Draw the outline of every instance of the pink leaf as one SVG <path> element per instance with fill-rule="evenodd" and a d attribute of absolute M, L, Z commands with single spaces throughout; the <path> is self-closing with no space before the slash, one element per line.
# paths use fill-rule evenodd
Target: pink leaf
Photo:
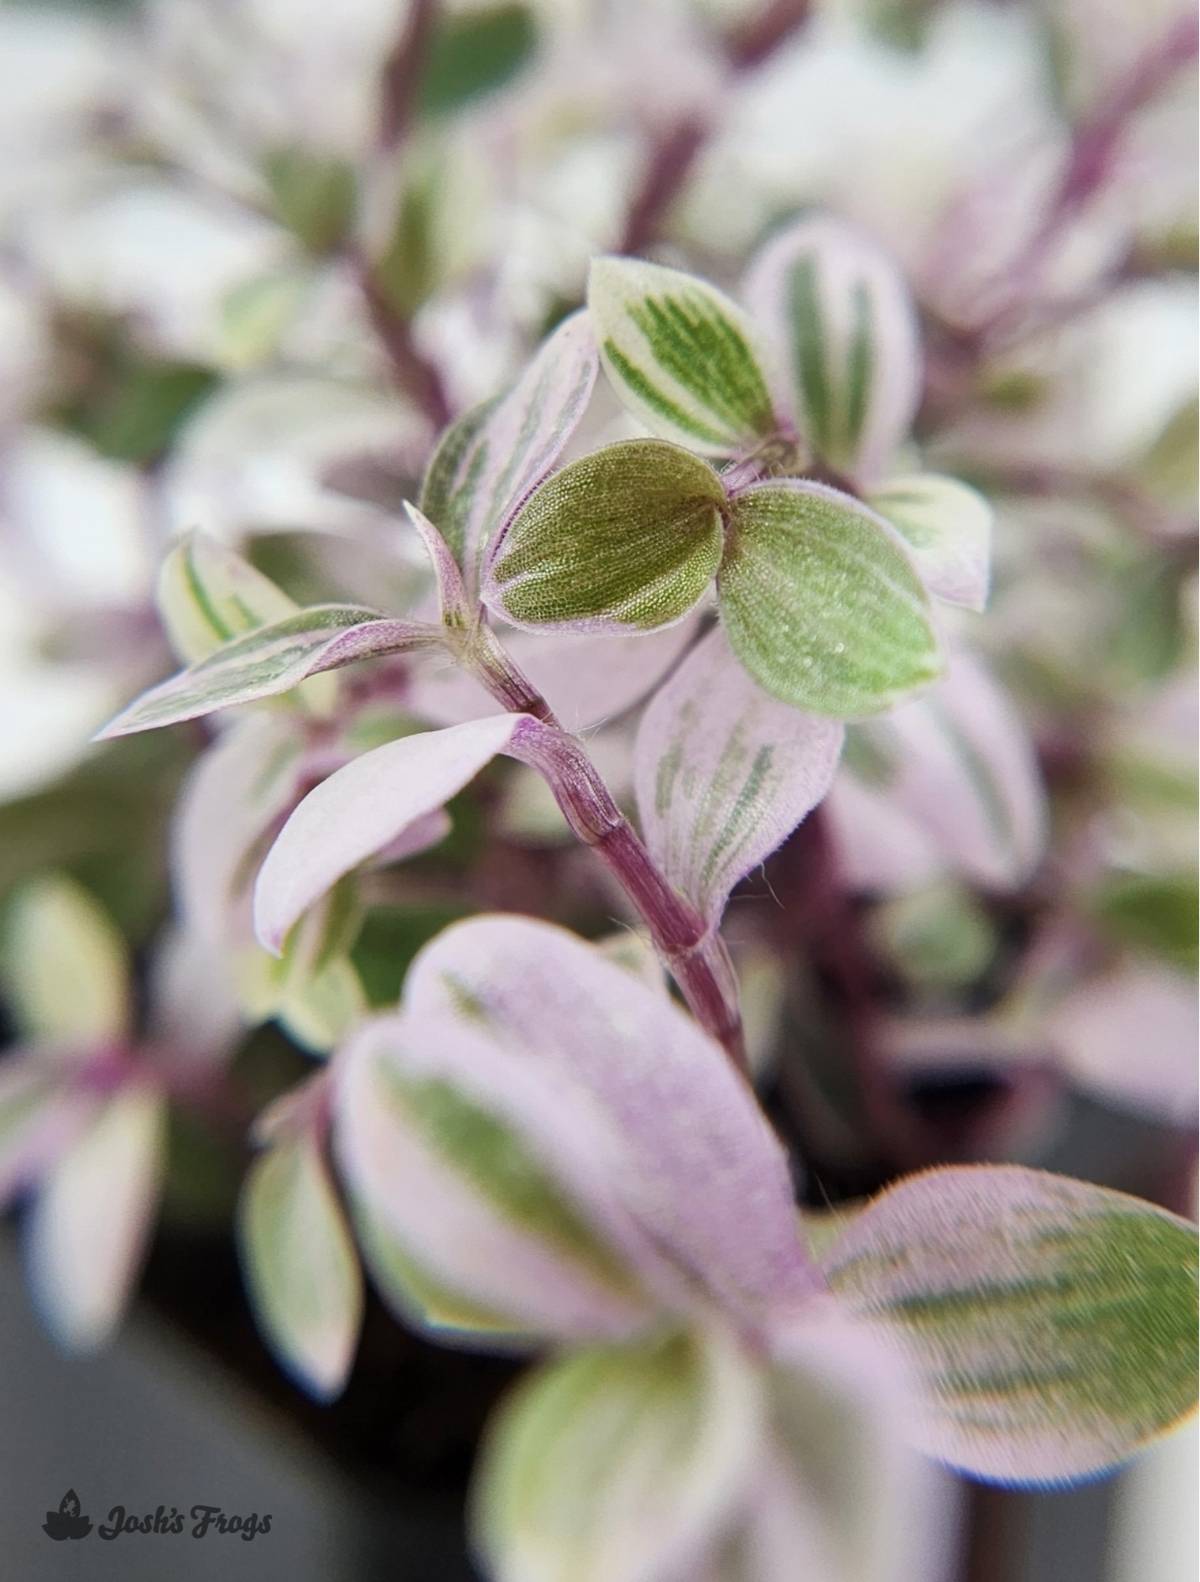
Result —
<path fill-rule="evenodd" d="M 838 761 L 844 733 L 840 722 L 804 713 L 767 696 L 732 656 L 723 632 L 717 629 L 697 647 L 645 710 L 639 729 L 635 757 L 638 808 L 645 842 L 670 881 L 715 926 L 734 885 L 761 862 L 826 794 Z"/>
<path fill-rule="evenodd" d="M 505 714 L 395 740 L 348 763 L 315 788 L 295 809 L 272 847 L 260 871 L 255 892 L 255 930 L 264 945 L 278 954 L 288 931 L 306 909 L 345 874 L 401 837 L 408 828 L 438 809 L 469 782 L 490 759 L 508 747 L 525 715 Z"/>
<path fill-rule="evenodd" d="M 416 1022 L 453 1013 L 480 1022 L 547 1080 L 570 1081 L 583 1089 L 621 1140 L 620 1190 L 630 1210 L 662 1249 L 695 1281 L 736 1312 L 753 1317 L 769 1303 L 800 1299 L 815 1287 L 814 1273 L 802 1246 L 786 1157 L 750 1091 L 720 1050 L 675 1004 L 560 928 L 526 919 L 484 916 L 449 928 L 416 957 L 406 985 L 404 1007 Z"/>

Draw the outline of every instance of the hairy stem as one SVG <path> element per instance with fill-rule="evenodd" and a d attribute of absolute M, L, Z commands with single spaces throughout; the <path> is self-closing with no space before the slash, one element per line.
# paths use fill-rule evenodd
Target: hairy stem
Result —
<path fill-rule="evenodd" d="M 572 831 L 608 867 L 645 924 L 658 953 L 702 1026 L 720 1043 L 737 1069 L 744 1074 L 747 1069 L 736 976 L 720 936 L 668 882 L 614 799 L 579 740 L 563 730 L 548 703 L 519 670 L 488 627 L 479 626 L 461 652 L 462 661 L 505 709 L 529 714 L 549 729 L 528 736 L 521 754 L 543 775 Z"/>

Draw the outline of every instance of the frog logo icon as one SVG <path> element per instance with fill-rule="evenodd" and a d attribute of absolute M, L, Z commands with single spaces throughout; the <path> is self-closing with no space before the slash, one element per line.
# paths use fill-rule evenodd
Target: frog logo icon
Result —
<path fill-rule="evenodd" d="M 87 1536 L 92 1528 L 91 1519 L 81 1513 L 79 1498 L 73 1489 L 68 1489 L 60 1501 L 57 1511 L 47 1511 L 42 1530 L 53 1540 L 81 1539 Z"/>

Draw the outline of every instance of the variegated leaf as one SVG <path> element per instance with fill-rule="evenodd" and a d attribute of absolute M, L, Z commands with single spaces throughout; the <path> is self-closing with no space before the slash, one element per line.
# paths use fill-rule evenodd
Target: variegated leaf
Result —
<path fill-rule="evenodd" d="M 606 372 L 621 402 L 656 434 L 705 454 L 730 455 L 752 448 L 781 428 L 769 392 L 768 361 L 754 324 L 730 298 L 697 277 L 633 259 L 604 257 L 592 261 L 588 289 L 588 306 Z"/>
<path fill-rule="evenodd" d="M 89 1351 L 105 1343 L 122 1316 L 146 1247 L 164 1163 L 166 1107 L 160 1091 L 148 1085 L 127 1086 L 110 1098 L 85 1130 L 57 1160 L 43 1184 L 26 1226 L 30 1279 L 42 1317 L 63 1345 L 74 1351 Z"/>
<path fill-rule="evenodd" d="M 920 1369 L 925 1403 L 914 1430 L 921 1448 L 971 1474 L 1005 1483 L 1032 1484 L 1081 1478 L 1114 1465 L 1191 1413 L 1196 1403 L 1196 1227 L 1147 1203 L 1095 1186 L 1016 1166 L 935 1170 L 899 1184 L 871 1204 L 834 1243 L 823 1264 L 834 1293 L 856 1314 L 884 1326 Z"/>
<path fill-rule="evenodd" d="M 975 490 L 953 478 L 927 473 L 891 478 L 869 496 L 869 503 L 898 530 L 905 539 L 930 591 L 945 600 L 979 612 L 985 608 L 989 589 L 993 511 L 989 502 Z"/>
<path fill-rule="evenodd" d="M 723 632 L 716 630 L 697 647 L 651 701 L 640 722 L 635 754 L 635 771 L 640 822 L 649 849 L 671 883 L 715 926 L 734 884 L 763 860 L 825 795 L 838 762 L 843 736 L 841 723 L 800 712 L 767 696 L 735 661 Z"/>
<path fill-rule="evenodd" d="M 448 928 L 417 956 L 405 984 L 404 1008 L 417 1024 L 456 1015 L 509 1047 L 540 1084 L 580 1086 L 621 1147 L 611 1174 L 623 1200 L 652 1243 L 723 1307 L 758 1324 L 765 1309 L 806 1300 L 816 1287 L 814 1271 L 802 1243 L 787 1159 L 752 1094 L 717 1047 L 676 1004 L 562 929 L 521 917 L 475 918 Z"/>
<path fill-rule="evenodd" d="M 48 1157 L 52 1157 L 59 1132 L 62 1086 L 58 1073 L 37 1048 L 26 1051 L 9 1048 L 0 1064 L 0 1212 L 7 1209 L 13 1197 L 34 1181 Z"/>
<path fill-rule="evenodd" d="M 474 1493 L 474 1521 L 479 1547 L 496 1582 L 645 1582 L 687 1574 L 714 1534 L 724 1526 L 750 1485 L 758 1453 L 763 1404 L 756 1370 L 727 1339 L 697 1336 L 674 1336 L 640 1347 L 593 1349 L 547 1364 L 523 1382 L 503 1406 L 486 1439 Z"/>
<path fill-rule="evenodd" d="M 300 915 L 345 874 L 385 848 L 419 822 L 437 811 L 497 754 L 509 749 L 521 724 L 537 725 L 525 714 L 503 714 L 398 739 L 352 760 L 316 787 L 293 812 L 269 852 L 258 876 L 255 894 L 255 928 L 261 943 L 277 954 Z"/>
<path fill-rule="evenodd" d="M 874 801 L 895 831 L 890 843 L 930 844 L 935 860 L 985 885 L 1008 888 L 1025 880 L 1041 858 L 1046 836 L 1046 798 L 1029 734 L 1013 705 L 979 661 L 962 649 L 954 652 L 946 679 L 934 690 L 884 719 L 851 730 L 844 759 L 847 773 L 857 779 L 855 803 L 843 817 L 837 787 L 830 801 L 840 839 L 861 882 L 873 888 L 871 863 L 855 855 L 856 832 L 865 826 L 862 802 Z"/>
<path fill-rule="evenodd" d="M 188 665 L 205 660 L 225 644 L 262 627 L 295 616 L 300 606 L 237 552 L 208 535 L 195 530 L 184 537 L 167 556 L 160 571 L 157 594 L 159 612 L 176 655 Z M 336 699 L 336 681 L 330 676 L 313 676 L 302 685 L 297 697 L 312 713 L 328 714 Z"/>
<path fill-rule="evenodd" d="M 205 659 L 228 642 L 262 626 L 269 625 L 295 614 L 298 608 L 294 601 L 234 550 L 201 531 L 191 531 L 169 552 L 160 570 L 157 592 L 158 609 L 174 651 L 186 665 Z"/>
<path fill-rule="evenodd" d="M 720 563 L 725 492 L 716 471 L 687 451 L 659 440 L 631 440 L 611 445 L 564 468 L 548 480 L 524 503 L 491 560 L 483 593 L 484 602 L 517 626 L 585 631 L 652 630 L 681 620 L 704 594 Z"/>
<path fill-rule="evenodd" d="M 728 1582 L 771 1582 L 775 1578 L 811 1576 L 825 1582 L 905 1582 L 934 1575 L 929 1546 L 931 1524 L 921 1503 L 928 1497 L 930 1470 L 908 1441 L 914 1402 L 910 1370 L 886 1340 L 865 1323 L 856 1323 L 827 1296 L 784 1318 L 771 1336 L 768 1381 L 769 1421 L 763 1469 L 729 1553 Z"/>
<path fill-rule="evenodd" d="M 198 757 L 186 780 L 174 814 L 171 845 L 172 876 L 177 904 L 188 928 L 213 946 L 227 943 L 232 920 L 253 879 L 252 857 L 257 847 L 294 801 L 302 774 L 303 742 L 284 716 L 257 711 L 235 721 Z"/>
<path fill-rule="evenodd" d="M 633 1334 L 655 1320 L 659 1303 L 642 1286 L 662 1265 L 620 1203 L 614 1166 L 615 1140 L 565 1083 L 546 1084 L 515 1055 L 481 1030 L 450 1018 L 379 1018 L 359 1033 L 342 1059 L 336 1101 L 335 1148 L 356 1214 L 370 1229 L 363 1249 L 386 1294 L 399 1294 L 401 1309 L 421 1309 L 429 1288 L 450 1294 L 451 1323 L 470 1332 L 479 1313 L 484 1327 L 558 1338 L 606 1338 Z"/>
<path fill-rule="evenodd" d="M 442 642 L 440 628 L 423 623 L 385 617 L 359 606 L 322 605 L 307 608 L 290 617 L 230 642 L 206 659 L 144 693 L 97 736 L 104 739 L 184 721 L 222 709 L 287 693 L 310 676 L 372 657 L 433 647 Z"/>
<path fill-rule="evenodd" d="M 18 892 L 8 911 L 5 947 L 5 979 L 10 1001 L 24 1030 L 33 1038 L 67 1046 L 94 1047 L 120 1040 L 129 1034 L 130 1011 L 127 955 L 124 942 L 109 918 L 87 891 L 66 876 L 56 875 L 33 880 Z"/>
<path fill-rule="evenodd" d="M 805 218 L 771 240 L 752 264 L 744 284 L 744 300 L 779 349 L 790 375 L 789 408 L 795 411 L 798 429 L 820 459 L 864 482 L 875 479 L 909 429 L 921 388 L 920 348 L 915 313 L 905 284 L 894 264 L 871 242 L 837 220 Z"/>
<path fill-rule="evenodd" d="M 852 497 L 816 483 L 790 481 L 755 485 L 735 497 L 727 546 L 717 582 L 721 614 L 731 648 L 759 684 L 774 697 L 797 708 L 848 719 L 880 712 L 940 675 L 942 659 L 925 587 L 901 539 L 883 519 Z"/>
<path fill-rule="evenodd" d="M 363 1302 L 362 1277 L 350 1233 L 313 1129 L 307 1127 L 274 1141 L 252 1165 L 243 1186 L 238 1215 L 238 1232 L 244 1271 L 258 1323 L 283 1366 L 320 1400 L 332 1399 L 342 1391 L 349 1372 L 362 1318 Z"/>
<path fill-rule="evenodd" d="M 490 539 L 501 532 L 517 505 L 549 474 L 583 414 L 593 391 L 597 368 L 595 344 L 585 313 L 569 317 L 548 339 L 515 385 L 503 396 L 472 411 L 449 429 L 431 462 L 421 491 L 420 510 L 435 524 L 462 568 L 468 594 L 478 590 L 483 555 Z"/>

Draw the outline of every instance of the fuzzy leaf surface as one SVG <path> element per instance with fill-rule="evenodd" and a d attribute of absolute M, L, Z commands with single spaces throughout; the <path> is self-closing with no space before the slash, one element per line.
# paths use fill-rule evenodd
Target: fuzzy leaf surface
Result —
<path fill-rule="evenodd" d="M 772 696 L 795 707 L 848 719 L 880 712 L 937 678 L 943 665 L 926 590 L 903 542 L 883 519 L 851 497 L 816 483 L 784 482 L 755 485 L 734 501 L 729 539 L 718 579 L 719 604 L 731 648 L 756 681 Z"/>

